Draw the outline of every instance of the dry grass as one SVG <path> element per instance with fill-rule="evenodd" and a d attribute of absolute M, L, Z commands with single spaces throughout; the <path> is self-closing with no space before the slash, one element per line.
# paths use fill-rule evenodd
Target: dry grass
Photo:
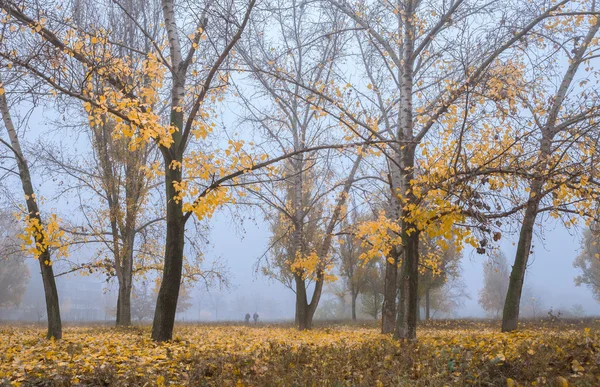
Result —
<path fill-rule="evenodd" d="M 518 333 L 500 334 L 495 322 L 448 320 L 422 324 L 418 343 L 398 343 L 379 333 L 375 326 L 322 324 L 311 332 L 300 332 L 282 326 L 182 325 L 177 327 L 175 339 L 169 343 L 157 344 L 149 341 L 149 327 L 122 329 L 98 326 L 66 327 L 62 342 L 45 341 L 43 328 L 27 326 L 0 326 L 0 384 L 55 386 L 104 385 L 282 386 L 427 386 L 462 385 L 483 386 L 524 385 L 553 386 L 561 385 L 600 386 L 600 324 L 596 320 L 549 322 L 525 322 Z"/>

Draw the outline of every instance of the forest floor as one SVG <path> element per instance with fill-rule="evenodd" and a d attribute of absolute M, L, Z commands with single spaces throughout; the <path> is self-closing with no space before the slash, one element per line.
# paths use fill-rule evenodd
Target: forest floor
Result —
<path fill-rule="evenodd" d="M 319 324 L 313 331 L 300 332 L 282 325 L 182 324 L 176 326 L 174 341 L 158 344 L 150 341 L 150 327 L 142 326 L 120 329 L 103 326 L 66 326 L 61 341 L 46 341 L 43 327 L 20 325 L 0 325 L 0 385 L 81 386 L 155 386 L 180 385 L 203 386 L 507 386 L 600 386 L 600 320 L 586 319 L 577 321 L 534 321 L 522 323 L 518 332 L 507 334 L 500 333 L 498 322 L 470 320 L 439 320 L 421 324 L 417 343 L 398 343 L 388 336 L 379 334 L 375 324 Z"/>

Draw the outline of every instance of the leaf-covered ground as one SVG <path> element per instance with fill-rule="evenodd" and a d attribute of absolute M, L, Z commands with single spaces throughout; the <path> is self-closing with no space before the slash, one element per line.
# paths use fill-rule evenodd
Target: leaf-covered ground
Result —
<path fill-rule="evenodd" d="M 64 339 L 58 342 L 46 341 L 42 327 L 0 325 L 0 384 L 57 386 L 110 385 L 277 386 L 442 386 L 446 385 L 503 386 L 568 386 L 600 386 L 600 324 L 593 319 L 580 322 L 524 323 L 518 333 L 501 334 L 494 323 L 467 321 L 440 321 L 425 325 L 419 331 L 419 341 L 415 344 L 394 342 L 390 337 L 379 334 L 375 327 L 332 325 L 304 333 L 282 326 L 185 325 L 176 327 L 176 338 L 170 343 L 157 344 L 150 340 L 149 327 L 122 329 L 95 326 L 67 327 L 64 332 Z"/>

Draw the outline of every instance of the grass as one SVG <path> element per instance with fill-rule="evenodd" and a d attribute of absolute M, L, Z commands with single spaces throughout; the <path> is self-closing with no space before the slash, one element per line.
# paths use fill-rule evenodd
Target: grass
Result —
<path fill-rule="evenodd" d="M 515 386 L 600 386 L 600 320 L 589 319 L 553 322 L 547 321 L 524 321 L 517 333 L 500 334 L 498 322 L 482 320 L 442 320 L 421 324 L 417 343 L 399 343 L 379 333 L 376 324 L 369 322 L 356 324 L 320 323 L 313 331 L 299 332 L 286 325 L 178 324 L 173 342 L 158 344 L 150 341 L 149 326 L 137 326 L 125 329 L 117 329 L 105 326 L 67 326 L 64 331 L 64 339 L 58 342 L 45 341 L 43 328 L 21 324 L 0 326 L 0 384 L 12 385 L 66 386 L 101 385 L 161 386 L 172 385 L 217 386 Z"/>

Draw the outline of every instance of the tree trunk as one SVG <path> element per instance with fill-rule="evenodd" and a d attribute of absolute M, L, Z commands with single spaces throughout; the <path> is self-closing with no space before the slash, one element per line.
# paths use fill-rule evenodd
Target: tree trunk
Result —
<path fill-rule="evenodd" d="M 119 284 L 117 305 L 117 309 L 116 326 L 131 326 L 131 293 L 132 287 L 130 281 L 129 285 L 122 283 Z"/>
<path fill-rule="evenodd" d="M 426 293 L 425 294 L 425 320 L 428 321 L 430 320 L 430 289 L 427 289 Z"/>
<path fill-rule="evenodd" d="M 181 202 L 173 199 L 176 195 L 173 182 L 181 182 L 182 174 L 180 168 L 168 168 L 172 161 L 169 157 L 165 157 L 166 172 L 165 176 L 167 204 L 166 221 L 166 234 L 164 268 L 161 284 L 158 295 L 152 329 L 152 339 L 156 341 L 164 341 L 171 340 L 175 319 L 177 303 L 181 283 L 184 243 L 185 220 Z M 175 159 L 180 162 L 181 158 Z M 170 152 L 166 149 L 165 153 Z"/>
<path fill-rule="evenodd" d="M 311 329 L 312 319 L 308 319 L 309 314 L 307 296 L 305 279 L 304 281 L 301 276 L 297 274 L 294 274 L 296 285 L 296 315 L 297 325 L 299 330 L 307 330 Z"/>
<path fill-rule="evenodd" d="M 39 210 L 27 162 L 22 152 L 19 139 L 12 120 L 5 94 L 1 92 L 0 97 L 0 110 L 11 144 L 11 150 L 14 154 L 16 159 L 23 191 L 26 201 L 29 219 L 35 219 L 43 227 L 43 222 Z M 41 276 L 42 276 L 48 321 L 48 325 L 47 338 L 62 339 L 62 325 L 61 320 L 58 294 L 53 271 L 51 257 L 49 249 L 47 247 L 37 256 L 40 267 Z M 38 232 L 35 236 L 35 241 L 38 246 L 47 246 L 43 235 Z M 0 78 L 0 85 L 2 81 Z"/>
<path fill-rule="evenodd" d="M 396 321 L 396 302 L 397 288 L 398 266 L 398 255 L 394 253 L 394 248 L 390 256 L 386 260 L 384 291 L 384 298 L 382 308 L 382 324 L 381 333 L 386 334 L 393 333 Z"/>
<path fill-rule="evenodd" d="M 406 286 L 406 282 L 404 281 L 405 275 L 404 276 L 405 266 L 405 261 L 403 258 L 399 273 L 397 287 L 397 297 L 398 301 L 397 305 L 397 317 L 395 327 L 394 327 L 396 331 L 398 326 L 405 326 L 404 314 L 406 307 L 401 306 L 405 304 L 407 291 Z"/>
<path fill-rule="evenodd" d="M 133 282 L 133 263 L 134 235 L 135 231 L 132 223 L 128 221 L 128 227 L 125 248 L 121 250 L 123 256 L 120 263 L 116 263 L 121 266 L 121 278 L 119 278 L 119 292 L 117 303 L 117 317 L 116 326 L 131 326 L 131 294 Z"/>
<path fill-rule="evenodd" d="M 398 339 L 407 339 L 412 340 L 416 339 L 416 333 L 418 306 L 418 264 L 419 258 L 418 249 L 419 233 L 415 231 L 405 237 L 404 258 L 401 298 L 403 299 L 403 303 L 398 307 L 404 309 L 398 312 L 403 317 L 398 319 L 396 326 L 394 337 Z"/>
<path fill-rule="evenodd" d="M 510 276 L 509 285 L 505 301 L 502 322 L 502 332 L 508 332 L 516 330 L 518 325 L 519 309 L 521 296 L 526 269 L 531 247 L 534 226 L 538 209 L 538 200 L 532 197 L 533 200 L 527 205 L 525 214 L 520 232 L 519 240 L 514 262 Z"/>
<path fill-rule="evenodd" d="M 417 301 L 416 317 L 416 321 L 419 322 L 421 322 L 421 298 L 418 298 Z"/>
<path fill-rule="evenodd" d="M 352 301 L 351 305 L 352 309 L 352 319 L 353 321 L 357 321 L 356 310 L 356 301 L 358 296 L 358 292 L 356 292 L 352 294 Z"/>

